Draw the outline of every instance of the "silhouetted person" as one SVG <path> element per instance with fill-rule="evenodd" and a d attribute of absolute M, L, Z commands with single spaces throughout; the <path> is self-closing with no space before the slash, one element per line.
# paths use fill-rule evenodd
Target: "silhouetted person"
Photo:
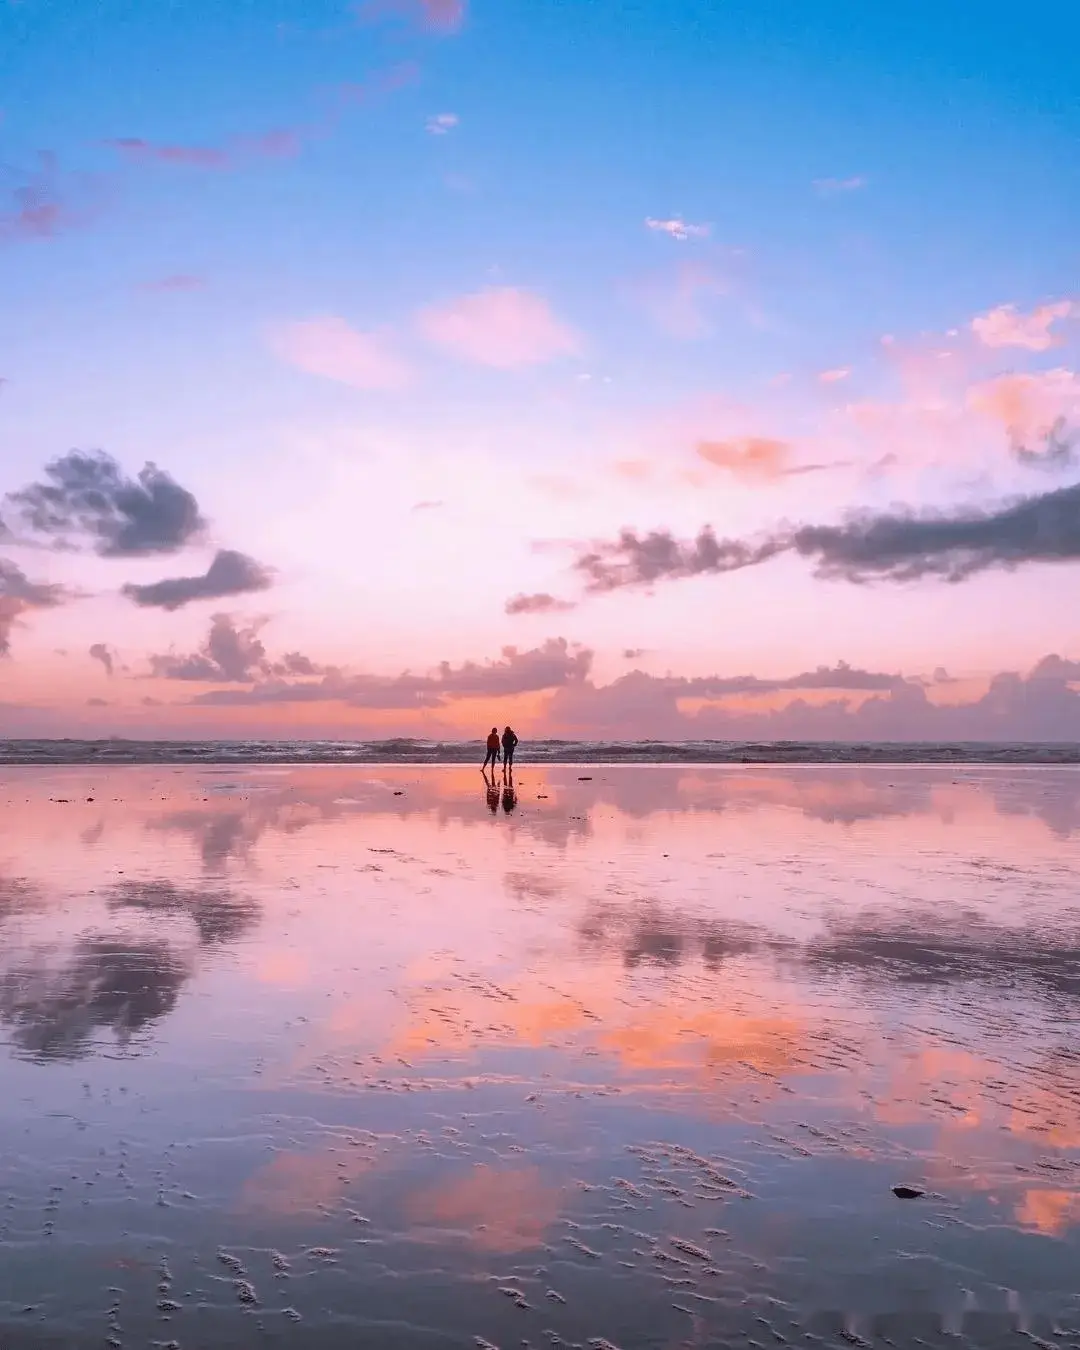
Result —
<path fill-rule="evenodd" d="M 497 727 L 493 727 L 487 738 L 485 759 L 481 770 L 485 772 L 490 762 L 493 771 L 499 761 L 500 747 L 500 739 Z"/>
<path fill-rule="evenodd" d="M 513 759 L 518 740 L 517 736 L 510 726 L 506 726 L 502 735 L 501 742 L 503 754 L 504 774 L 504 779 L 509 770 L 512 774 Z"/>
<path fill-rule="evenodd" d="M 505 813 L 509 815 L 515 808 L 517 803 L 516 794 L 511 783 L 503 788 L 502 797 L 502 806 Z"/>

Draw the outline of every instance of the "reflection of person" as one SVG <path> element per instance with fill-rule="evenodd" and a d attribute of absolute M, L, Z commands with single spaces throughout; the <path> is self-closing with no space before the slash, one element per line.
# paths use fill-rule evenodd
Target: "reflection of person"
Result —
<path fill-rule="evenodd" d="M 499 805 L 499 792 L 494 775 L 494 773 L 489 781 L 485 771 L 486 799 L 486 803 L 492 814 L 497 814 Z"/>
<path fill-rule="evenodd" d="M 493 727 L 487 738 L 485 759 L 481 770 L 485 772 L 490 762 L 493 771 L 499 760 L 500 744 L 500 738 L 496 727 Z"/>
<path fill-rule="evenodd" d="M 508 771 L 512 773 L 513 760 L 516 747 L 518 743 L 518 737 L 509 725 L 504 730 L 501 740 L 503 755 L 504 779 Z"/>
<path fill-rule="evenodd" d="M 508 814 L 512 812 L 516 806 L 517 802 L 515 790 L 512 785 L 508 785 L 503 788 L 502 797 L 502 806 L 505 813 Z"/>

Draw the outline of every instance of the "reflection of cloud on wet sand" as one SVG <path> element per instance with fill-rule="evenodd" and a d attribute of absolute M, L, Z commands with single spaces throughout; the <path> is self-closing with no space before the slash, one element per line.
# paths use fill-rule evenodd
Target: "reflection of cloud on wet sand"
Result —
<path fill-rule="evenodd" d="M 781 985 L 761 986 L 750 1010 L 712 1006 L 681 986 L 670 987 L 652 999 L 629 988 L 618 969 L 582 967 L 559 971 L 561 989 L 530 975 L 499 984 L 480 978 L 427 983 L 406 992 L 407 1018 L 384 1050 L 387 1057 L 402 1056 L 411 1062 L 507 1047 L 600 1051 L 626 1076 L 660 1072 L 699 1087 L 724 1078 L 795 1073 L 809 1065 L 812 1050 L 808 1020 Z"/>
<path fill-rule="evenodd" d="M 1055 995 L 1080 995 L 1080 932 L 1075 925 L 1076 916 L 1058 915 L 1062 925 L 1052 932 L 1032 926 L 1005 926 L 971 911 L 955 916 L 943 911 L 920 911 L 910 908 L 900 912 L 865 911 L 852 919 L 830 921 L 823 936 L 806 947 L 800 957 L 810 965 L 864 976 L 878 984 L 934 985 L 950 982 L 982 983 L 1012 988 L 1018 980 Z"/>
<path fill-rule="evenodd" d="M 867 822 L 920 819 L 935 827 L 973 816 L 1017 821 L 1036 817 L 1061 837 L 1080 825 L 1080 776 L 1054 770 L 981 777 L 973 769 L 854 766 L 801 766 L 792 768 L 600 767 L 589 782 L 580 781 L 579 766 L 523 766 L 519 786 L 519 809 L 502 824 L 508 834 L 534 839 L 559 849 L 592 836 L 594 814 L 615 812 L 628 823 L 671 811 L 699 816 L 754 812 L 789 813 L 826 824 L 852 826 Z M 441 825 L 490 826 L 477 773 L 473 768 L 411 766 L 378 769 L 333 766 L 261 773 L 252 769 L 253 788 L 245 798 L 213 787 L 212 779 L 195 778 L 211 794 L 201 803 L 149 817 L 148 829 L 186 834 L 195 843 L 207 872 L 222 873 L 230 863 L 249 861 L 266 833 L 290 837 L 317 827 L 361 816 L 404 818 L 423 815 Z"/>
<path fill-rule="evenodd" d="M 103 896 L 107 915 L 135 917 L 135 931 L 87 931 L 68 942 L 35 940 L 6 941 L 0 979 L 0 1021 L 11 1029 L 11 1042 L 18 1053 L 40 1062 L 76 1060 L 99 1051 L 101 1032 L 110 1032 L 115 1045 L 130 1051 L 142 1033 L 174 1011 L 181 988 L 197 971 L 197 951 L 238 940 L 257 920 L 258 910 L 252 901 L 231 893 L 179 888 L 168 881 L 125 881 L 110 887 Z M 45 910 L 44 895 L 26 882 L 0 880 L 0 921 Z M 160 918 L 192 925 L 196 945 L 184 940 L 183 927 L 161 930 Z M 156 923 L 152 932 L 145 932 L 138 916 L 151 916 Z"/>
<path fill-rule="evenodd" d="M 808 1068 L 807 1027 L 794 1016 L 756 1016 L 722 1010 L 659 1007 L 599 1035 L 599 1048 L 616 1056 L 624 1070 L 684 1070 L 700 1074 L 749 1067 L 762 1073 L 782 1075 Z"/>
<path fill-rule="evenodd" d="M 229 891 L 213 891 L 200 888 L 182 889 L 165 880 L 126 881 L 113 887 L 106 902 L 112 911 L 130 909 L 192 919 L 201 943 L 208 946 L 236 941 L 257 923 L 259 909 L 253 901 Z"/>
<path fill-rule="evenodd" d="M 40 889 L 21 877 L 0 874 L 0 923 L 10 918 L 35 911 L 43 907 L 44 899 Z"/>
<path fill-rule="evenodd" d="M 413 1193 L 406 1201 L 406 1217 L 412 1226 L 411 1237 L 443 1242 L 451 1235 L 483 1251 L 507 1253 L 526 1251 L 542 1245 L 546 1233 L 559 1216 L 563 1190 L 544 1181 L 537 1167 L 501 1168 L 478 1163 L 468 1174 Z"/>
<path fill-rule="evenodd" d="M 11 1041 L 21 1054 L 39 1061 L 76 1060 L 93 1052 L 97 1032 L 109 1029 L 118 1045 L 127 1048 L 141 1031 L 171 1012 L 191 969 L 168 943 L 158 940 L 134 940 L 122 937 L 94 936 L 79 938 L 69 958 L 57 966 L 50 960 L 54 949 L 45 946 L 27 953 L 0 974 L 0 1019 L 11 1028 Z"/>
<path fill-rule="evenodd" d="M 1058 1236 L 1080 1224 L 1080 1192 L 1050 1189 L 1030 1189 L 1025 1192 L 1015 1210 L 1015 1218 L 1019 1225 L 1049 1236 Z"/>
<path fill-rule="evenodd" d="M 314 1215 L 341 1204 L 349 1187 L 379 1166 L 379 1160 L 365 1143 L 351 1138 L 336 1137 L 334 1143 L 309 1152 L 283 1152 L 248 1177 L 240 1193 L 238 1207 L 242 1212 L 278 1215 Z"/>
<path fill-rule="evenodd" d="M 577 925 L 584 952 L 617 957 L 629 968 L 644 966 L 676 967 L 699 958 L 710 971 L 717 972 L 727 960 L 788 946 L 765 928 L 734 920 L 728 921 L 680 912 L 654 902 L 638 905 L 592 902 Z"/>

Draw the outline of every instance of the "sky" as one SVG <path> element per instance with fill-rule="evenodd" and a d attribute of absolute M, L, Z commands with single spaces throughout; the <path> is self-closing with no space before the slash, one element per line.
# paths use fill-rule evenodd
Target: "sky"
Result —
<path fill-rule="evenodd" d="M 941 5 L 684 0 L 558 4 L 551 0 L 146 0 L 0 0 L 0 736 L 473 737 L 510 720 L 524 737 L 1080 740 L 1080 230 L 1080 100 L 1059 55 L 1080 39 L 1080 15 L 1067 3 Z"/>

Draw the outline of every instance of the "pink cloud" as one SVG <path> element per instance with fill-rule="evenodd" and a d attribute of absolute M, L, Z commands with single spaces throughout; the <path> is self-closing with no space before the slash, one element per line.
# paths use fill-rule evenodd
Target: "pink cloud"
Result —
<path fill-rule="evenodd" d="M 71 191 L 77 184 L 69 177 L 64 178 L 62 191 L 55 158 L 50 152 L 41 152 L 39 171 L 27 174 L 24 182 L 10 192 L 8 209 L 0 211 L 0 241 L 26 239 L 49 239 L 85 223 L 88 215 L 72 209 L 68 199 Z"/>
<path fill-rule="evenodd" d="M 302 136 L 298 131 L 290 129 L 280 129 L 269 132 L 257 137 L 238 141 L 236 145 L 239 152 L 255 158 L 292 158 L 299 154 L 302 148 Z"/>
<path fill-rule="evenodd" d="M 433 306 L 421 311 L 417 321 L 420 332 L 428 341 L 445 348 L 464 360 L 501 369 L 512 369 L 546 362 L 561 356 L 573 355 L 581 351 L 581 342 L 575 331 L 557 318 L 543 298 L 531 292 L 510 287 L 497 287 L 470 294 L 440 306 Z"/>
<path fill-rule="evenodd" d="M 818 378 L 819 382 L 826 384 L 837 383 L 845 380 L 850 377 L 851 372 L 850 368 L 836 368 L 823 371 L 819 373 Z"/>
<path fill-rule="evenodd" d="M 859 190 L 867 186 L 869 179 L 860 175 L 854 175 L 846 178 L 826 178 L 815 180 L 813 185 L 818 194 L 822 196 L 834 196 Z"/>
<path fill-rule="evenodd" d="M 971 320 L 971 330 L 982 344 L 991 348 L 1018 347 L 1033 351 L 1044 351 L 1061 344 L 1061 339 L 1051 332 L 1052 325 L 1061 320 L 1080 317 L 1080 305 L 1070 301 L 1059 301 L 1038 306 L 1026 315 L 1011 304 L 1000 305 Z"/>
<path fill-rule="evenodd" d="M 376 74 L 368 80 L 362 82 L 348 83 L 338 86 L 338 99 L 342 104 L 363 105 L 377 98 L 396 91 L 419 81 L 421 73 L 419 65 L 413 61 L 405 61 Z"/>
<path fill-rule="evenodd" d="M 401 17 L 416 23 L 434 33 L 449 34 L 458 31 L 464 23 L 467 9 L 467 0 L 367 0 L 353 7 L 361 20 L 371 22 L 387 17 Z"/>
<path fill-rule="evenodd" d="M 0 237 L 50 238 L 59 233 L 71 223 L 71 218 L 62 203 L 48 195 L 47 191 L 37 188 L 26 187 L 16 191 L 14 209 L 0 216 Z"/>
<path fill-rule="evenodd" d="M 190 291 L 203 288 L 206 284 L 204 279 L 196 275 L 184 274 L 174 274 L 159 279 L 142 283 L 138 289 L 145 291 Z"/>
<path fill-rule="evenodd" d="M 649 279 L 630 288 L 630 297 L 641 305 L 659 327 L 673 336 L 687 340 L 707 336 L 711 330 L 706 311 L 706 301 L 730 294 L 731 284 L 725 275 L 706 263 L 686 260 L 679 263 L 673 271 Z"/>
<path fill-rule="evenodd" d="M 798 464 L 793 463 L 794 446 L 787 441 L 761 436 L 748 436 L 729 440 L 703 440 L 698 442 L 696 448 L 698 456 L 716 467 L 726 470 L 738 479 L 750 483 L 764 484 L 777 482 L 782 479 L 848 466 L 848 461 Z"/>
<path fill-rule="evenodd" d="M 286 128 L 274 130 L 252 137 L 236 137 L 225 147 L 156 143 L 140 137 L 114 138 L 104 143 L 132 162 L 154 163 L 221 171 L 234 169 L 251 160 L 292 158 L 299 154 L 303 146 L 304 132 Z"/>
<path fill-rule="evenodd" d="M 773 480 L 788 472 L 793 447 L 787 442 L 765 437 L 747 437 L 738 440 L 724 441 L 700 441 L 696 447 L 698 455 L 709 463 L 732 472 L 736 477 L 752 480 Z"/>
<path fill-rule="evenodd" d="M 1080 416 L 1080 376 L 1068 369 L 1059 368 L 1032 374 L 1007 374 L 973 387 L 968 391 L 967 403 L 971 409 L 1000 423 L 1013 438 L 1024 442 L 1045 438 L 1060 419 L 1073 419 Z"/>
<path fill-rule="evenodd" d="M 232 156 L 227 152 L 215 147 L 172 145 L 159 145 L 138 137 L 123 137 L 105 142 L 126 158 L 135 161 L 152 161 L 169 164 L 212 169 L 224 169 L 232 166 Z"/>
<path fill-rule="evenodd" d="M 268 334 L 269 346 L 280 359 L 306 372 L 362 389 L 398 389 L 407 384 L 411 373 L 404 361 L 389 348 L 381 336 L 355 330 L 342 317 L 325 316 L 307 320 L 275 325 Z"/>

